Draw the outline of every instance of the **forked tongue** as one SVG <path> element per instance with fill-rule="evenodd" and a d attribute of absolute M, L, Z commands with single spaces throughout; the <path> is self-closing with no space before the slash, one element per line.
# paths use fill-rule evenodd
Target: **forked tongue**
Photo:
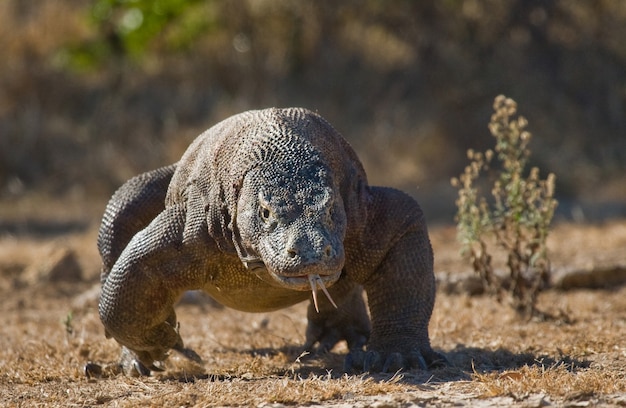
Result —
<path fill-rule="evenodd" d="M 335 308 L 338 308 L 325 286 L 321 277 L 317 274 L 309 274 L 308 277 L 311 286 L 313 299 L 315 308 L 318 313 L 319 313 L 318 301 L 317 296 L 317 287 L 319 286 L 322 290 L 328 299 Z"/>

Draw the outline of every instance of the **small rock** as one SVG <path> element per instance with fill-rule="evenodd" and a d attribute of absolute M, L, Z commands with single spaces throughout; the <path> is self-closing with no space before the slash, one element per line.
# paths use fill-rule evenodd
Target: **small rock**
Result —
<path fill-rule="evenodd" d="M 82 269 L 73 250 L 68 248 L 55 248 L 39 262 L 30 265 L 24 273 L 24 279 L 26 283 L 32 285 L 41 282 L 77 282 L 82 280 Z"/>
<path fill-rule="evenodd" d="M 564 290 L 579 288 L 601 288 L 612 287 L 626 283 L 626 265 L 615 264 L 617 265 L 597 265 L 584 268 L 562 268 L 553 272 L 553 276 L 552 281 L 553 287 Z"/>
<path fill-rule="evenodd" d="M 450 273 L 442 272 L 437 275 L 437 287 L 443 292 L 449 294 L 468 294 L 471 296 L 479 295 L 484 293 L 484 287 L 481 278 L 474 273 Z"/>

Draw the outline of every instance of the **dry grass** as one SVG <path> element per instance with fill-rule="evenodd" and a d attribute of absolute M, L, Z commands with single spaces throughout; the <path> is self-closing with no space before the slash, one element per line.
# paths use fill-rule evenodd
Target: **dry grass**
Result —
<path fill-rule="evenodd" d="M 247 314 L 217 307 L 206 301 L 185 302 L 177 307 L 185 342 L 206 360 L 203 368 L 173 354 L 164 373 L 150 378 L 128 378 L 114 373 L 118 350 L 114 341 L 105 339 L 96 313 L 98 264 L 94 229 L 46 239 L 22 235 L 0 237 L 0 287 L 3 294 L 0 309 L 5 323 L 0 327 L 0 406 L 258 406 L 266 404 L 344 406 L 435 404 L 442 406 L 465 404 L 530 404 L 537 399 L 559 404 L 579 402 L 623 405 L 626 387 L 626 287 L 608 290 L 548 291 L 539 297 L 539 307 L 568 314 L 572 323 L 521 320 L 514 312 L 486 297 L 439 294 L 430 329 L 433 345 L 447 354 L 452 366 L 431 372 L 411 371 L 398 374 L 346 376 L 340 371 L 345 347 L 339 346 L 331 354 L 321 357 L 299 356 L 306 323 L 304 304 L 269 314 Z M 579 261 L 585 257 L 584 237 L 592 250 L 596 239 L 602 239 L 604 250 L 615 255 L 626 239 L 626 222 L 599 227 L 561 226 L 555 231 L 554 242 L 567 243 L 568 236 L 577 247 Z M 59 248 L 75 249 L 84 279 L 72 282 L 47 280 L 42 268 L 52 249 Z M 458 259 L 451 228 L 435 228 L 432 232 L 439 272 L 466 268 Z M 106 372 L 100 378 L 87 378 L 82 369 L 89 360 L 103 364 Z M 555 256 L 557 267 L 567 261 L 571 248 L 557 245 Z M 39 270 L 40 282 L 27 277 L 32 269 Z M 596 254 L 587 253 L 587 260 L 592 263 Z"/>
<path fill-rule="evenodd" d="M 529 367 L 525 366 L 518 370 L 500 373 L 476 374 L 472 378 L 480 383 L 480 387 L 484 397 L 507 395 L 523 396 L 533 390 L 540 390 L 554 397 L 565 397 L 571 399 L 582 395 L 609 394 L 624 392 L 623 382 L 624 378 L 623 373 L 609 372 L 599 372 L 595 370 L 582 370 L 578 373 L 573 366 L 560 362 L 550 367 L 540 366 Z"/>

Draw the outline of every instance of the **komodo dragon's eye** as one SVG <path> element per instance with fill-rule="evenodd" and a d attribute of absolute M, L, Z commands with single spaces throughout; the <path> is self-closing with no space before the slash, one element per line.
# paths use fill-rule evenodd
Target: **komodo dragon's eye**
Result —
<path fill-rule="evenodd" d="M 277 221 L 273 212 L 268 208 L 264 206 L 261 206 L 259 210 L 259 217 L 264 225 L 269 231 L 273 231 L 276 227 L 277 225 Z"/>
<path fill-rule="evenodd" d="M 268 222 L 271 214 L 270 210 L 262 207 L 260 210 L 260 215 L 261 219 L 265 222 Z"/>
<path fill-rule="evenodd" d="M 270 222 L 273 215 L 269 204 L 270 198 L 261 192 L 259 192 L 258 201 L 259 210 L 258 215 L 262 222 L 266 224 Z"/>

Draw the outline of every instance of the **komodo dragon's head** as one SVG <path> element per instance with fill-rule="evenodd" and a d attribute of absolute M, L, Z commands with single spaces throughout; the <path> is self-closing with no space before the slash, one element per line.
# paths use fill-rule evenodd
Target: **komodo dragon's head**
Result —
<path fill-rule="evenodd" d="M 243 180 L 237 204 L 236 227 L 241 252 L 246 253 L 243 260 L 247 267 L 265 281 L 285 288 L 303 291 L 312 289 L 314 302 L 317 309 L 316 289 L 318 285 L 333 303 L 325 288 L 338 280 L 345 262 L 343 242 L 347 224 L 343 201 L 338 188 L 334 183 L 331 171 L 322 161 L 309 157 L 303 163 L 296 160 L 287 160 L 286 166 L 275 162 L 264 163 L 248 171 Z"/>

